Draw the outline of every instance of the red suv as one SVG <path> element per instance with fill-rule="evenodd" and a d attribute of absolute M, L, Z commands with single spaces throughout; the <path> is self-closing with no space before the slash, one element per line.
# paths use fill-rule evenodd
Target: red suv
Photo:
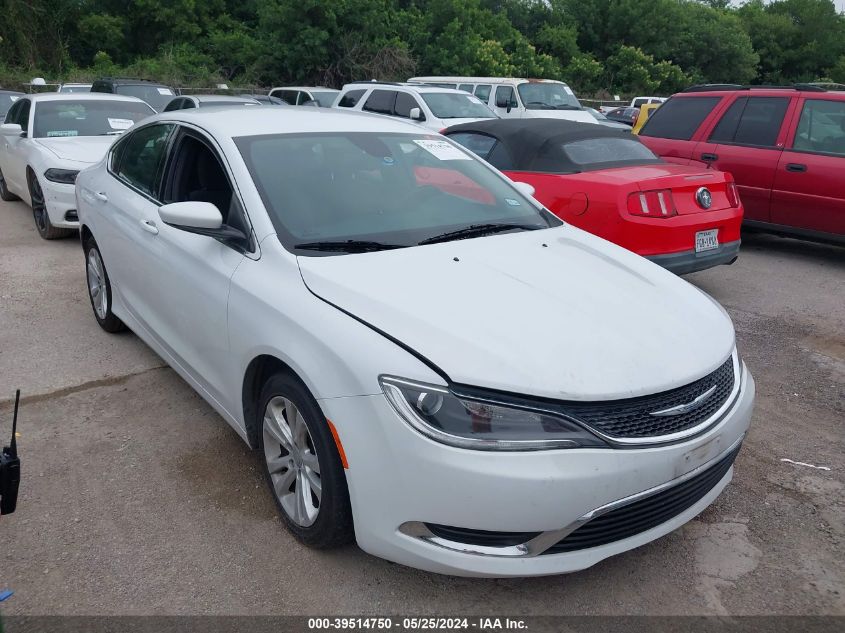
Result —
<path fill-rule="evenodd" d="M 828 91 L 816 85 L 798 85 L 793 88 L 746 87 L 731 85 L 701 85 L 675 95 L 655 111 L 639 134 L 643 143 L 666 161 L 687 165 L 705 165 L 733 174 L 744 208 L 746 225 L 776 232 L 845 244 L 845 91 Z"/>

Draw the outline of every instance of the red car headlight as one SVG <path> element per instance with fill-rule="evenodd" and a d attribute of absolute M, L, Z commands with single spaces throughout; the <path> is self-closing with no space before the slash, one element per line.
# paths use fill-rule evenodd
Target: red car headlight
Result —
<path fill-rule="evenodd" d="M 632 193 L 628 196 L 627 203 L 627 209 L 630 214 L 639 216 L 661 218 L 676 216 L 677 212 L 674 202 L 671 190 L 665 189 Z"/>

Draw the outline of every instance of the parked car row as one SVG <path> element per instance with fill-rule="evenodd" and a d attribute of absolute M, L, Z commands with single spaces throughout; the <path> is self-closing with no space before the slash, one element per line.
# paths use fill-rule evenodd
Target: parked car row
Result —
<path fill-rule="evenodd" d="M 130 328 L 165 360 L 259 453 L 269 489 L 287 528 L 308 546 L 329 547 L 355 540 L 365 551 L 394 561 L 442 573 L 489 576 L 538 575 L 578 570 L 667 534 L 698 514 L 726 488 L 751 418 L 755 385 L 736 348 L 733 326 L 723 307 L 667 269 L 683 273 L 735 259 L 745 193 L 728 173 L 682 155 L 663 159 L 634 134 L 600 125 L 590 113 L 565 102 L 563 83 L 473 81 L 446 88 L 424 77 L 417 82 L 348 84 L 329 107 L 261 107 L 237 97 L 226 107 L 211 107 L 198 97 L 159 114 L 137 97 L 99 94 L 20 95 L 0 128 L 0 194 L 30 201 L 41 236 L 78 226 L 84 251 L 86 285 L 94 318 L 107 333 Z M 662 104 L 642 130 L 650 145 L 684 140 L 685 112 L 701 116 L 687 139 L 697 156 L 701 121 L 733 111 L 718 142 L 739 147 L 780 102 L 753 103 L 758 91 L 721 88 L 683 93 Z M 787 102 L 784 120 L 799 122 L 794 134 L 778 130 L 783 150 L 836 159 L 843 128 L 830 92 L 781 91 Z M 541 111 L 585 114 L 592 123 L 535 116 L 532 106 L 547 98 Z M 502 86 L 516 95 L 503 116 L 492 107 Z M 537 327 L 537 318 L 553 318 L 556 328 Z M 486 101 L 478 88 L 490 84 Z"/>

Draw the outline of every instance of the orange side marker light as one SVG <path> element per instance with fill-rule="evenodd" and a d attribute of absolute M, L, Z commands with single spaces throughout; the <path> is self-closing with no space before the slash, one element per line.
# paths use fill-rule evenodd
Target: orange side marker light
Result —
<path fill-rule="evenodd" d="M 327 418 L 326 420 L 330 429 L 332 435 L 338 451 L 342 465 L 344 469 L 348 469 L 349 467 L 345 452 L 340 439 L 337 431 L 333 423 Z"/>

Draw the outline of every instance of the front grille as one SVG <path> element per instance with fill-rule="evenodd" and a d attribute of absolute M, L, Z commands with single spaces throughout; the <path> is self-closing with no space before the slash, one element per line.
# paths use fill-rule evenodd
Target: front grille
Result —
<path fill-rule="evenodd" d="M 538 536 L 541 532 L 495 532 L 425 523 L 426 527 L 435 535 L 450 541 L 472 545 L 495 547 L 504 547 L 513 546 L 525 543 Z"/>
<path fill-rule="evenodd" d="M 618 438 L 651 438 L 677 433 L 697 426 L 714 414 L 727 400 L 733 390 L 735 378 L 732 356 L 721 366 L 709 375 L 685 386 L 658 394 L 621 400 L 586 403 L 566 403 L 561 406 L 561 411 L 608 436 Z M 650 415 L 654 412 L 689 403 L 715 385 L 716 389 L 702 405 L 691 411 L 666 417 Z"/>
<path fill-rule="evenodd" d="M 600 515 L 577 529 L 542 554 L 563 553 L 595 547 L 628 538 L 658 526 L 687 510 L 698 502 L 722 480 L 734 462 L 741 447 L 736 448 L 709 468 L 677 485 L 645 498 Z"/>

